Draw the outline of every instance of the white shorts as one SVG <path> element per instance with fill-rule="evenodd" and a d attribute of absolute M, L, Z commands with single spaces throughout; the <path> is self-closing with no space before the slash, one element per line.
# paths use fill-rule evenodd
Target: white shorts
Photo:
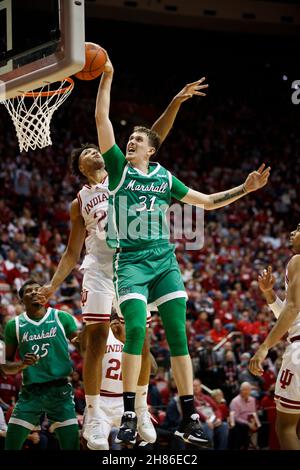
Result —
<path fill-rule="evenodd" d="M 108 322 L 110 319 L 112 305 L 115 293 L 112 277 L 112 266 L 111 262 L 106 264 L 100 265 L 94 264 L 88 268 L 84 269 L 84 273 L 82 285 L 81 300 L 81 304 L 83 319 L 84 322 Z"/>
<path fill-rule="evenodd" d="M 276 409 L 281 412 L 292 414 L 300 414 L 300 341 L 295 341 L 287 346 L 286 350 L 283 356 L 282 364 L 276 382 L 275 393 Z"/>

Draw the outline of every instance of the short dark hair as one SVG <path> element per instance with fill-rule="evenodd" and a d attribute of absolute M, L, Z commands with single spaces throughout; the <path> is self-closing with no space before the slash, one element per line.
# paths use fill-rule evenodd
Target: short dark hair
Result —
<path fill-rule="evenodd" d="M 138 132 L 146 134 L 149 140 L 150 145 L 154 147 L 155 149 L 155 154 L 156 154 L 161 144 L 161 139 L 159 135 L 153 130 L 143 126 L 135 126 L 133 130 L 133 132 Z"/>
<path fill-rule="evenodd" d="M 18 293 L 20 299 L 23 300 L 24 292 L 27 286 L 30 285 L 36 284 L 40 286 L 41 286 L 41 284 L 35 280 L 31 278 L 26 281 L 19 290 Z"/>
<path fill-rule="evenodd" d="M 87 178 L 82 173 L 79 168 L 79 160 L 81 153 L 85 150 L 89 148 L 91 148 L 95 149 L 100 152 L 100 150 L 98 146 L 94 144 L 90 143 L 86 143 L 81 145 L 81 147 L 73 149 L 71 153 L 70 160 L 70 167 L 74 175 L 82 179 Z"/>

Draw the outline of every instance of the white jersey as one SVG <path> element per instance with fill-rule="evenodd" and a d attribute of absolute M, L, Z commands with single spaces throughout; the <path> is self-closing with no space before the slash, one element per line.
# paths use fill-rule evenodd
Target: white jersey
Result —
<path fill-rule="evenodd" d="M 114 252 L 114 251 L 107 246 L 105 239 L 105 226 L 107 222 L 108 202 L 109 195 L 108 192 L 108 176 L 102 182 L 92 186 L 84 185 L 77 195 L 81 214 L 84 220 L 87 233 L 85 241 L 86 254 L 81 268 L 85 268 L 96 261 L 101 263 L 104 259 L 107 263 L 107 258 L 111 255 L 111 262 Z"/>
<path fill-rule="evenodd" d="M 299 336 L 300 334 L 300 311 L 288 331 L 288 339 L 290 339 L 296 336 Z M 288 282 L 289 284 L 288 275 L 288 266 L 286 267 L 285 280 L 286 297 L 287 299 Z"/>
<path fill-rule="evenodd" d="M 117 340 L 110 329 L 109 334 L 107 341 L 105 352 L 102 363 L 102 372 L 101 391 L 101 395 L 106 396 L 122 396 L 123 392 L 123 388 L 121 370 L 121 365 L 123 345 L 120 341 Z"/>

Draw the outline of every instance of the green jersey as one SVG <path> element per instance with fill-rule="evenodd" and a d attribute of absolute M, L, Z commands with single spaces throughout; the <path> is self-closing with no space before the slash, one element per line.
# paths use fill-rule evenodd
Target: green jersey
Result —
<path fill-rule="evenodd" d="M 70 373 L 72 369 L 68 348 L 67 337 L 77 329 L 74 319 L 70 314 L 49 307 L 44 317 L 37 321 L 30 318 L 25 312 L 8 322 L 5 329 L 5 343 L 18 346 L 19 355 L 22 360 L 27 352 L 34 353 L 39 357 L 39 361 L 35 365 L 27 367 L 23 371 L 23 384 L 41 383 L 67 377 Z"/>
<path fill-rule="evenodd" d="M 172 198 L 181 199 L 188 193 L 188 188 L 158 163 L 149 163 L 148 173 L 146 174 L 135 168 L 127 162 L 124 155 L 116 144 L 109 151 L 103 154 L 109 177 L 109 190 L 110 194 L 107 231 L 107 243 L 112 248 L 140 248 L 153 246 L 162 243 L 168 243 L 169 237 L 169 227 L 167 221 L 167 212 Z"/>

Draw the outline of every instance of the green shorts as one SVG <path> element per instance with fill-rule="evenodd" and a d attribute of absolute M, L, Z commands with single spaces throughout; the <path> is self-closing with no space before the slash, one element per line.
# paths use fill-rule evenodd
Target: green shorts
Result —
<path fill-rule="evenodd" d="M 9 421 L 9 424 L 16 424 L 22 426 L 31 430 L 39 428 L 41 415 L 45 412 L 51 424 L 50 431 L 53 432 L 56 428 L 71 425 L 78 424 L 75 411 L 72 387 L 70 383 L 63 385 L 49 385 L 45 384 L 35 384 L 24 386 L 22 388 L 16 405 Z"/>
<path fill-rule="evenodd" d="M 159 306 L 166 302 L 175 298 L 187 298 L 186 292 L 174 251 L 174 246 L 167 244 L 153 246 L 149 249 L 116 253 L 114 256 L 114 282 L 118 303 L 119 305 L 125 301 L 131 299 L 138 299 L 143 300 L 148 305 L 148 309 Z"/>

